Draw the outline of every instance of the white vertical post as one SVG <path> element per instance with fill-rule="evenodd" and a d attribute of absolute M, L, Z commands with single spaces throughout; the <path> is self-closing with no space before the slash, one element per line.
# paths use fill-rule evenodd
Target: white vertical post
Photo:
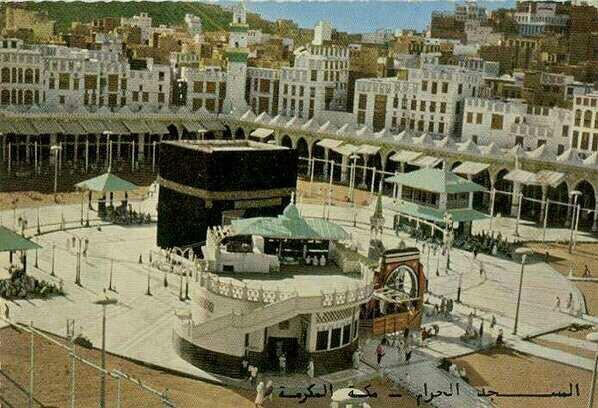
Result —
<path fill-rule="evenodd" d="M 313 189 L 314 176 L 315 170 L 314 172 L 315 164 L 315 157 L 311 157 L 310 160 L 311 160 L 310 177 L 310 184 L 309 193 L 310 197 L 311 197 Z"/>
<path fill-rule="evenodd" d="M 156 141 L 153 141 L 152 146 L 153 150 L 152 151 L 152 173 L 156 172 L 155 171 L 156 159 Z"/>
<path fill-rule="evenodd" d="M 575 228 L 573 237 L 573 241 L 572 248 L 575 249 L 576 243 L 576 239 L 578 231 L 581 208 L 581 206 L 579 203 L 577 206 L 576 220 L 575 223 Z"/>
<path fill-rule="evenodd" d="M 374 165 L 372 168 L 372 175 L 371 186 L 370 191 L 372 195 L 374 194 L 375 182 L 376 171 L 376 167 Z"/>
<path fill-rule="evenodd" d="M 30 322 L 29 328 L 31 336 L 30 337 L 30 363 L 29 394 L 29 407 L 32 408 L 33 406 L 34 384 L 34 366 L 35 362 L 34 357 L 34 341 L 33 322 Z"/>
<path fill-rule="evenodd" d="M 35 174 L 39 173 L 38 172 L 38 147 L 37 149 L 38 144 L 37 141 L 34 141 L 34 160 Z"/>
<path fill-rule="evenodd" d="M 545 208 L 543 224 L 543 233 L 542 242 L 544 243 L 546 239 L 547 220 L 548 216 L 548 211 L 549 207 L 550 199 L 547 199 L 545 204 Z"/>
<path fill-rule="evenodd" d="M 8 163 L 7 161 L 8 167 L 8 173 L 10 176 L 11 171 L 12 159 L 11 144 L 9 141 L 8 146 Z"/>
<path fill-rule="evenodd" d="M 493 217 L 495 201 L 496 190 L 493 187 L 491 190 L 491 194 L 490 213 L 490 224 L 489 229 L 491 233 L 493 229 Z"/>
<path fill-rule="evenodd" d="M 334 173 L 334 161 L 332 160 L 329 162 L 331 163 L 330 176 L 329 184 L 328 199 L 328 209 L 326 217 L 326 219 L 329 219 L 330 215 L 330 209 L 332 205 L 332 185 Z"/>
<path fill-rule="evenodd" d="M 131 171 L 133 172 L 135 169 L 135 143 L 133 140 L 131 143 Z"/>
<path fill-rule="evenodd" d="M 521 210 L 522 204 L 523 194 L 521 191 L 518 196 L 518 208 L 516 221 L 515 234 L 513 235 L 518 236 L 519 236 L 519 227 L 521 215 Z"/>
<path fill-rule="evenodd" d="M 88 173 L 89 165 L 89 139 L 87 138 L 85 142 L 85 172 Z"/>

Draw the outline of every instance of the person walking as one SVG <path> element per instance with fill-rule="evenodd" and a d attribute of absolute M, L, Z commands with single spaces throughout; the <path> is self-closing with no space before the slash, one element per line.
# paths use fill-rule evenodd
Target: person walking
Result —
<path fill-rule="evenodd" d="M 248 368 L 249 370 L 249 364 L 247 358 L 247 356 L 244 356 L 244 357 L 241 364 L 242 375 L 244 379 L 248 379 L 249 377 L 249 373 Z"/>
<path fill-rule="evenodd" d="M 281 375 L 286 375 L 286 356 L 284 352 L 279 356 L 279 366 Z"/>
<path fill-rule="evenodd" d="M 570 292 L 568 298 L 566 306 L 566 308 L 569 312 L 570 311 L 572 310 L 573 302 L 573 296 L 572 292 Z"/>
<path fill-rule="evenodd" d="M 481 320 L 479 332 L 480 343 L 483 343 L 484 324 L 484 319 L 482 318 Z"/>
<path fill-rule="evenodd" d="M 492 315 L 490 326 L 491 329 L 495 327 L 496 323 L 497 323 L 495 315 Z"/>
<path fill-rule="evenodd" d="M 385 348 L 386 340 L 384 337 L 381 342 L 379 344 L 376 349 L 377 363 L 378 367 L 382 366 L 381 365 L 382 359 L 385 354 Z"/>
<path fill-rule="evenodd" d="M 553 310 L 557 310 L 560 311 L 561 307 L 561 301 L 559 296 L 556 296 L 555 303 Z"/>
<path fill-rule="evenodd" d="M 271 380 L 269 380 L 266 385 L 264 395 L 264 399 L 268 398 L 271 402 L 272 401 L 273 395 L 273 381 Z"/>
<path fill-rule="evenodd" d="M 499 329 L 498 335 L 496 339 L 496 346 L 502 346 L 504 344 L 503 335 L 503 330 L 501 329 Z"/>
<path fill-rule="evenodd" d="M 404 355 L 405 363 L 408 365 L 410 361 L 412 353 L 411 346 L 410 348 L 409 342 L 405 342 L 404 351 Z"/>
<path fill-rule="evenodd" d="M 311 358 L 308 363 L 307 372 L 308 377 L 313 378 L 314 378 L 315 373 L 315 369 L 314 362 Z"/>
<path fill-rule="evenodd" d="M 257 408 L 263 408 L 264 398 L 265 394 L 265 390 L 264 383 L 260 382 L 257 387 L 256 390 L 256 397 L 254 402 L 256 407 Z"/>
<path fill-rule="evenodd" d="M 588 264 L 585 264 L 584 269 L 583 277 L 586 278 L 590 278 L 591 276 L 591 272 L 589 267 Z"/>
<path fill-rule="evenodd" d="M 258 367 L 253 365 L 251 365 L 249 366 L 250 378 L 250 382 L 251 386 L 255 386 L 255 385 L 257 381 Z"/>

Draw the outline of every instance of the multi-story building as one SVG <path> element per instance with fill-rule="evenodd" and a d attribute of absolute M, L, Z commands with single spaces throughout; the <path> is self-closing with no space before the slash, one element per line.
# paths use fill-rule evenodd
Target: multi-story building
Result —
<path fill-rule="evenodd" d="M 543 106 L 535 106 L 527 104 L 521 100 L 508 100 L 473 98 L 468 98 L 465 102 L 462 136 L 464 140 L 471 140 L 477 144 L 486 145 L 493 143 L 502 148 L 510 148 L 518 144 L 526 150 L 533 150 L 545 144 L 553 154 L 560 154 L 569 147 L 569 143 L 571 131 L 571 111 L 566 109 Z"/>
<path fill-rule="evenodd" d="M 327 21 L 319 21 L 314 28 L 314 36 L 312 44 L 320 46 L 324 44 L 332 39 L 332 25 Z"/>
<path fill-rule="evenodd" d="M 151 110 L 159 110 L 170 103 L 171 87 L 171 73 L 169 65 L 154 64 L 152 60 L 148 58 L 145 65 L 142 69 L 130 69 L 129 73 L 128 86 L 126 89 L 127 104 L 133 111 L 141 109 L 145 107 Z M 126 91 L 122 87 L 121 92 Z"/>
<path fill-rule="evenodd" d="M 295 62 L 293 67 L 281 68 L 280 83 L 279 112 L 289 116 L 296 116 L 310 118 L 317 112 L 323 110 L 345 110 L 346 104 L 348 75 L 349 69 L 349 49 L 345 47 L 329 46 L 311 46 L 299 48 L 295 52 Z"/>
<path fill-rule="evenodd" d="M 43 79 L 42 74 L 44 66 L 41 54 L 38 49 L 31 49 L 25 48 L 23 42 L 17 39 L 0 39 L 0 106 L 17 105 L 28 105 L 39 104 L 43 97 Z"/>
<path fill-rule="evenodd" d="M 41 13 L 21 7 L 20 5 L 7 3 L 7 5 L 4 9 L 3 23 L 3 31 L 9 35 L 20 30 L 31 30 L 34 39 L 45 40 L 51 39 L 55 32 L 55 21 L 50 19 L 47 14 Z"/>
<path fill-rule="evenodd" d="M 456 66 L 436 65 L 425 65 L 418 69 L 400 69 L 396 78 L 372 78 L 356 80 L 354 114 L 357 124 L 367 126 L 375 131 L 385 128 L 392 130 L 408 129 L 444 136 L 448 135 L 459 138 L 463 111 L 463 100 L 468 97 L 477 96 L 482 91 L 484 75 L 480 72 L 470 71 Z"/>
<path fill-rule="evenodd" d="M 224 101 L 226 94 L 226 82 L 227 74 L 219 67 L 204 67 L 200 68 L 182 67 L 179 82 L 185 83 L 186 93 L 186 104 L 190 111 L 196 111 L 204 109 L 210 112 L 217 113 L 222 112 Z"/>
<path fill-rule="evenodd" d="M 230 24 L 230 29 L 228 45 L 226 50 L 227 62 L 227 73 L 226 92 L 223 111 L 229 113 L 233 111 L 244 112 L 248 109 L 245 96 L 246 91 L 247 69 L 247 61 L 249 53 L 247 32 L 249 27 L 246 20 L 246 11 L 243 1 L 233 7 L 233 20 Z"/>
<path fill-rule="evenodd" d="M 474 1 L 467 1 L 463 4 L 459 4 L 455 5 L 455 9 L 454 16 L 457 21 L 466 21 L 475 20 L 481 22 L 485 22 L 487 18 L 486 9 L 480 6 Z"/>
<path fill-rule="evenodd" d="M 566 14 L 561 2 L 551 1 L 522 1 L 517 4 L 517 11 L 514 15 L 514 19 L 518 26 L 519 33 L 524 36 L 535 36 L 540 35 L 546 32 L 559 33 L 565 33 L 568 25 L 569 15 Z"/>
<path fill-rule="evenodd" d="M 247 73 L 248 101 L 253 112 L 257 114 L 264 112 L 273 117 L 278 114 L 278 107 L 280 87 L 280 79 L 281 71 L 276 69 L 249 67 Z"/>
<path fill-rule="evenodd" d="M 594 152 L 598 151 L 598 93 L 593 92 L 582 96 L 575 97 L 573 105 L 573 123 L 571 139 L 571 147 L 584 152 Z"/>
<path fill-rule="evenodd" d="M 184 19 L 187 29 L 187 30 L 192 37 L 203 34 L 202 33 L 202 23 L 201 18 L 192 14 L 186 14 Z"/>

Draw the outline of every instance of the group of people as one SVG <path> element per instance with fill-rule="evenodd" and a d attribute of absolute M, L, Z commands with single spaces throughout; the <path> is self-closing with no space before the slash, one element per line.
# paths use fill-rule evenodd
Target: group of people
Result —
<path fill-rule="evenodd" d="M 382 367 L 383 358 L 386 356 L 387 351 L 390 347 L 394 347 L 396 350 L 398 358 L 404 362 L 405 364 L 409 364 L 412 354 L 412 348 L 410 342 L 410 336 L 409 329 L 405 329 L 402 335 L 394 336 L 391 344 L 386 337 L 382 338 L 376 349 L 376 353 L 378 369 Z"/>
<path fill-rule="evenodd" d="M 564 310 L 563 309 L 561 304 L 561 300 L 559 296 L 556 296 L 553 311 L 564 311 L 568 313 L 572 314 L 576 313 L 575 309 L 575 305 L 573 299 L 573 294 L 571 291 L 568 296 L 566 304 Z"/>
<path fill-rule="evenodd" d="M 507 258 L 511 258 L 515 249 L 516 245 L 512 242 L 507 241 L 499 231 L 495 236 L 493 232 L 489 234 L 483 231 L 479 234 L 473 234 L 456 238 L 453 244 L 456 247 L 473 253 L 475 259 L 478 253 L 483 253 L 495 256 L 502 256 Z"/>

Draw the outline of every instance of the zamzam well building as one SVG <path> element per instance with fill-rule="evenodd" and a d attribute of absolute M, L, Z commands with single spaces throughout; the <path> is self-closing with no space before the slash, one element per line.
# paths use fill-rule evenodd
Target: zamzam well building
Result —
<path fill-rule="evenodd" d="M 208 227 L 218 226 L 236 218 L 274 215 L 279 214 L 290 201 L 291 195 L 295 192 L 297 176 L 297 158 L 296 151 L 280 146 L 249 141 L 181 141 L 163 142 L 160 147 L 158 222 L 157 244 L 164 248 L 193 246 L 205 241 Z"/>

